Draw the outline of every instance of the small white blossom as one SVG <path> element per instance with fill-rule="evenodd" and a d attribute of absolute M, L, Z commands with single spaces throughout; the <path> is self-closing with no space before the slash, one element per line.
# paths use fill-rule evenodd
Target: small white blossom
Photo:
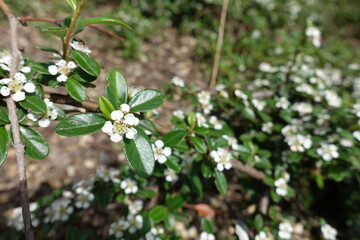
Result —
<path fill-rule="evenodd" d="M 127 194 L 131 194 L 131 193 L 135 194 L 138 190 L 137 182 L 129 178 L 128 178 L 124 180 L 123 180 L 120 185 L 121 188 L 125 190 L 123 191 Z"/>
<path fill-rule="evenodd" d="M 220 120 L 215 116 L 211 116 L 209 120 L 209 121 L 214 127 L 214 129 L 219 130 L 220 130 L 224 127 L 223 126 Z"/>
<path fill-rule="evenodd" d="M 232 150 L 239 150 L 240 147 L 237 139 L 234 137 L 226 135 L 223 135 L 222 138 L 226 139 L 228 141 L 228 145 L 230 146 Z"/>
<path fill-rule="evenodd" d="M 51 75 L 56 75 L 61 74 L 57 77 L 57 81 L 60 82 L 66 82 L 68 78 L 68 77 L 74 68 L 76 68 L 76 64 L 72 61 L 67 62 L 64 60 L 59 60 L 59 61 L 54 64 L 56 65 L 50 65 L 48 68 L 48 70 Z"/>
<path fill-rule="evenodd" d="M 94 200 L 94 194 L 81 188 L 78 188 L 77 191 L 78 195 L 76 197 L 75 201 L 75 205 L 77 208 L 81 208 L 85 209 L 89 207 L 91 202 Z"/>
<path fill-rule="evenodd" d="M 206 120 L 204 116 L 200 113 L 196 113 L 195 115 L 197 124 L 197 126 L 202 127 L 200 126 L 208 127 L 206 124 Z"/>
<path fill-rule="evenodd" d="M 262 131 L 268 133 L 268 134 L 272 133 L 273 127 L 274 126 L 272 122 L 266 122 L 268 123 L 264 123 L 262 126 Z"/>
<path fill-rule="evenodd" d="M 291 151 L 296 152 L 304 152 L 306 148 L 307 149 L 311 148 L 312 142 L 311 138 L 309 135 L 305 136 L 298 134 L 296 135 L 290 135 L 285 138 L 285 140 L 289 146 Z"/>
<path fill-rule="evenodd" d="M 173 112 L 173 116 L 174 116 L 182 120 L 185 118 L 184 113 L 182 110 L 176 110 Z"/>
<path fill-rule="evenodd" d="M 177 76 L 176 76 L 174 77 L 173 77 L 171 81 L 173 85 L 174 84 L 176 86 L 180 87 L 184 87 L 185 85 L 184 80 Z"/>
<path fill-rule="evenodd" d="M 154 153 L 155 159 L 156 162 L 157 160 L 160 164 L 164 164 L 167 160 L 167 156 L 168 157 L 171 155 L 172 151 L 170 147 L 164 147 L 164 144 L 162 140 L 157 140 L 153 145 L 152 143 L 152 148 Z"/>
<path fill-rule="evenodd" d="M 127 200 L 126 202 L 128 206 L 129 212 L 132 215 L 134 215 L 138 213 L 142 210 L 143 206 L 143 201 L 141 200 L 134 200 L 136 201 Z"/>
<path fill-rule="evenodd" d="M 340 107 L 342 103 L 342 101 L 340 97 L 339 97 L 335 91 L 330 90 L 326 90 L 325 93 L 325 97 L 327 102 L 329 106 L 336 107 Z"/>
<path fill-rule="evenodd" d="M 317 152 L 325 161 L 330 161 L 335 158 L 337 158 L 339 157 L 338 148 L 337 146 L 333 144 L 329 144 L 321 143 L 321 147 L 317 149 L 316 153 Z"/>
<path fill-rule="evenodd" d="M 117 238 L 121 238 L 124 234 L 125 233 L 122 233 L 128 229 L 130 225 L 128 221 L 124 220 L 124 218 L 121 218 L 121 219 L 117 221 L 112 223 L 109 228 L 109 235 L 113 235 L 114 236 Z"/>
<path fill-rule="evenodd" d="M 224 84 L 219 84 L 215 86 L 215 91 L 219 93 L 223 98 L 227 99 L 229 98 L 229 94 L 226 90 L 225 91 L 226 87 Z"/>
<path fill-rule="evenodd" d="M 127 220 L 129 223 L 129 228 L 128 230 L 131 234 L 136 232 L 136 231 L 141 229 L 143 225 L 143 217 L 140 215 L 135 215 L 137 216 L 132 215 L 128 215 Z"/>
<path fill-rule="evenodd" d="M 0 84 L 4 84 L 5 86 L 0 87 L 0 94 L 5 97 L 9 96 L 11 94 L 12 99 L 17 102 L 22 101 L 25 99 L 25 92 L 30 93 L 34 93 L 36 88 L 34 84 L 30 82 L 27 82 L 27 80 L 24 74 L 19 72 L 18 72 L 14 75 L 14 79 L 6 78 L 0 80 Z"/>
<path fill-rule="evenodd" d="M 70 205 L 71 201 L 70 200 L 65 198 L 66 199 L 59 199 L 54 201 L 51 206 L 46 209 L 45 210 L 46 217 L 45 217 L 44 221 L 47 222 L 65 221 L 69 219 L 69 217 L 73 212 L 74 208 Z"/>
<path fill-rule="evenodd" d="M 151 229 L 148 233 L 147 232 L 145 236 L 145 240 L 160 240 L 162 239 L 156 236 L 159 234 L 164 234 L 164 229 L 162 228 L 156 229 L 158 228 L 151 228 Z"/>
<path fill-rule="evenodd" d="M 281 196 L 286 196 L 288 192 L 288 189 L 287 182 L 284 178 L 281 178 L 277 179 L 274 183 L 274 184 L 276 187 L 276 193 Z"/>
<path fill-rule="evenodd" d="M 313 111 L 313 107 L 310 103 L 300 102 L 301 103 L 296 103 L 292 106 L 292 110 L 299 112 L 299 113 L 302 117 L 304 115 L 311 114 Z"/>
<path fill-rule="evenodd" d="M 101 168 L 96 171 L 96 173 L 95 177 L 102 180 L 102 181 L 107 182 L 111 181 L 117 183 L 121 182 L 120 181 L 118 177 L 120 173 L 120 171 L 116 169 L 111 168 L 109 169 L 105 169 Z"/>
<path fill-rule="evenodd" d="M 315 47 L 320 47 L 321 45 L 321 33 L 319 29 L 313 26 L 309 26 L 306 30 L 306 35 L 310 40 Z"/>
<path fill-rule="evenodd" d="M 360 103 L 357 103 L 353 105 L 353 108 L 352 113 L 353 113 L 358 117 L 360 118 Z"/>
<path fill-rule="evenodd" d="M 212 233 L 202 232 L 200 235 L 200 236 L 199 240 L 214 240 L 216 239 L 214 235 Z"/>
<path fill-rule="evenodd" d="M 280 238 L 285 239 L 291 239 L 292 237 L 293 228 L 291 224 L 288 222 L 283 222 L 285 223 L 280 223 L 279 226 L 279 230 L 278 234 Z"/>
<path fill-rule="evenodd" d="M 86 46 L 83 42 L 79 41 L 72 41 L 70 44 L 71 47 L 76 50 L 86 53 L 88 55 L 92 52 L 87 45 Z"/>
<path fill-rule="evenodd" d="M 337 232 L 337 230 L 329 225 L 330 224 L 326 224 L 321 227 L 321 231 L 323 235 L 326 240 L 336 240 Z"/>
<path fill-rule="evenodd" d="M 352 134 L 356 140 L 357 139 L 359 142 L 360 140 L 360 131 L 354 131 Z"/>
<path fill-rule="evenodd" d="M 263 62 L 258 66 L 260 67 L 258 67 L 260 71 L 269 73 L 273 73 L 277 71 L 277 68 L 273 67 L 271 64 L 264 62 Z"/>
<path fill-rule="evenodd" d="M 270 240 L 269 236 L 263 231 L 260 232 L 260 233 L 255 236 L 255 240 Z"/>
<path fill-rule="evenodd" d="M 277 101 L 275 105 L 277 108 L 286 109 L 289 107 L 290 103 L 287 99 L 286 97 L 280 97 Z"/>
<path fill-rule="evenodd" d="M 112 112 L 110 116 L 113 121 L 107 121 L 102 128 L 102 131 L 110 136 L 110 140 L 114 142 L 120 142 L 123 138 L 124 134 L 127 139 L 133 139 L 137 133 L 137 130 L 132 126 L 137 126 L 140 122 L 138 118 L 133 115 L 135 114 L 129 113 L 125 114 L 120 110 L 116 110 Z M 125 108 L 123 105 L 123 109 Z"/>
<path fill-rule="evenodd" d="M 219 171 L 223 171 L 225 169 L 229 170 L 232 166 L 231 161 L 231 153 L 228 149 L 224 148 L 219 148 L 216 150 L 214 150 L 210 152 L 210 155 L 217 164 L 217 168 Z"/>
<path fill-rule="evenodd" d="M 165 180 L 169 182 L 174 182 L 178 180 L 178 176 L 175 170 L 168 168 L 167 169 L 166 168 L 164 172 L 165 178 Z"/>
<path fill-rule="evenodd" d="M 253 98 L 252 103 L 254 106 L 258 111 L 262 111 L 265 107 L 267 103 L 264 101 L 258 99 L 254 99 Z"/>

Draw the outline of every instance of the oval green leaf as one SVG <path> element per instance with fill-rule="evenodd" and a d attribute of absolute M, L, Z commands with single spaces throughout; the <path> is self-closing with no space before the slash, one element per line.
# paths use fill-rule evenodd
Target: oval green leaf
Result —
<path fill-rule="evenodd" d="M 6 159 L 9 145 L 9 137 L 6 128 L 4 126 L 0 126 L 0 168 Z"/>
<path fill-rule="evenodd" d="M 207 148 L 204 139 L 200 138 L 201 137 L 193 136 L 195 137 L 190 137 L 191 141 L 193 144 L 196 150 L 200 152 L 201 153 L 206 153 Z"/>
<path fill-rule="evenodd" d="M 110 25 L 112 25 L 124 27 L 130 29 L 132 29 L 129 25 L 122 21 L 118 19 L 110 17 L 96 17 L 94 18 L 86 19 L 79 22 L 78 25 L 79 26 L 84 26 L 92 24 Z"/>
<path fill-rule="evenodd" d="M 43 99 L 37 96 L 26 96 L 25 100 L 19 102 L 19 103 L 23 108 L 28 109 L 35 113 L 40 114 L 45 114 L 47 111 L 47 106 Z"/>
<path fill-rule="evenodd" d="M 82 102 L 86 100 L 87 99 L 86 90 L 84 86 L 75 80 L 71 78 L 68 78 L 66 82 L 66 88 L 70 96 L 74 99 L 80 102 Z"/>
<path fill-rule="evenodd" d="M 125 151 L 126 157 L 130 165 L 135 171 L 139 175 L 144 177 L 148 177 L 153 171 L 155 163 L 154 154 L 150 143 L 148 137 L 142 129 L 138 127 L 135 127 L 138 133 L 135 135 L 134 139 L 130 139 L 124 138 Z"/>
<path fill-rule="evenodd" d="M 87 73 L 93 76 L 98 76 L 100 73 L 100 67 L 96 61 L 85 53 L 77 50 L 73 50 L 72 49 L 71 54 L 75 61 L 80 67 L 82 69 Z"/>
<path fill-rule="evenodd" d="M 217 170 L 215 170 L 215 183 L 216 187 L 221 194 L 225 194 L 227 191 L 228 186 L 226 178 L 223 172 L 221 172 Z"/>
<path fill-rule="evenodd" d="M 158 108 L 163 102 L 164 97 L 159 91 L 151 89 L 144 89 L 135 94 L 129 103 L 132 112 L 143 112 Z"/>
<path fill-rule="evenodd" d="M 10 124 L 8 123 L 10 123 L 8 115 L 8 111 L 6 107 L 0 106 L 0 125 Z"/>
<path fill-rule="evenodd" d="M 182 129 L 178 129 L 171 131 L 166 134 L 163 138 L 162 141 L 163 141 L 165 146 L 172 147 L 176 146 L 178 144 L 183 140 L 186 135 L 186 131 Z"/>
<path fill-rule="evenodd" d="M 150 210 L 149 215 L 151 219 L 152 219 L 154 223 L 157 223 L 163 221 L 166 217 L 168 213 L 166 207 L 162 206 L 157 206 Z"/>
<path fill-rule="evenodd" d="M 56 132 L 60 135 L 71 137 L 73 137 L 85 135 L 93 133 L 101 129 L 104 124 L 107 120 L 101 116 L 97 114 L 91 113 L 81 113 L 79 114 L 75 114 L 61 121 L 56 127 Z"/>
<path fill-rule="evenodd" d="M 111 112 L 113 112 L 115 110 L 113 106 L 108 99 L 102 96 L 100 97 L 99 98 L 99 108 L 100 110 L 104 115 L 105 116 L 109 119 L 111 119 Z"/>
<path fill-rule="evenodd" d="M 64 38 L 65 37 L 67 32 L 67 28 L 63 27 L 57 28 L 50 28 L 38 26 L 35 28 L 42 32 L 48 33 L 56 36 L 60 38 Z"/>
<path fill-rule="evenodd" d="M 124 77 L 123 77 L 121 73 L 115 70 L 111 70 L 107 75 L 105 79 L 109 84 L 105 89 L 106 94 L 115 109 L 119 109 L 120 105 L 127 102 L 128 91 L 128 87 Z"/>
<path fill-rule="evenodd" d="M 24 141 L 25 147 L 25 155 L 31 158 L 40 160 L 45 158 L 48 154 L 49 152 L 49 148 L 48 144 L 43 136 L 33 128 L 22 126 L 20 126 L 20 131 L 22 140 Z"/>

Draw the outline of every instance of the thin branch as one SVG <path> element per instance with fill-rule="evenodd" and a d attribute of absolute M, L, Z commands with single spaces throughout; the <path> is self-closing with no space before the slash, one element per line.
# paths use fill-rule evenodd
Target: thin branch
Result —
<path fill-rule="evenodd" d="M 249 165 L 244 164 L 239 161 L 233 161 L 232 164 L 234 169 L 241 171 L 245 173 L 251 177 L 257 179 L 257 180 L 261 180 L 263 181 L 265 179 L 266 175 L 262 172 L 256 169 Z"/>
<path fill-rule="evenodd" d="M 224 34 L 226 19 L 227 12 L 229 0 L 224 0 L 223 2 L 221 14 L 220 24 L 218 32 L 218 37 L 217 42 L 216 51 L 213 68 L 211 79 L 209 86 L 209 91 L 211 92 L 213 91 L 215 86 L 218 73 L 219 69 L 220 60 L 221 50 L 223 42 Z"/>
<path fill-rule="evenodd" d="M 89 101 L 79 102 L 70 97 L 70 95 L 67 95 L 55 93 L 46 93 L 48 92 L 44 93 L 44 97 L 49 98 L 52 102 L 60 104 L 64 104 L 77 107 L 83 108 L 88 111 L 91 112 L 97 112 L 98 110 L 98 103 L 91 101 Z"/>
<path fill-rule="evenodd" d="M 9 113 L 9 117 L 11 125 L 14 142 L 14 146 L 16 151 L 17 169 L 18 169 L 20 190 L 20 196 L 22 209 L 22 213 L 24 225 L 25 236 L 27 240 L 34 240 L 34 230 L 32 226 L 30 209 L 29 208 L 29 202 L 27 182 L 25 166 L 24 144 L 21 138 L 20 131 L 20 127 L 18 122 L 18 118 L 16 110 L 16 105 L 14 101 L 11 96 L 5 99 Z M 6 15 L 9 21 L 10 25 L 11 54 L 11 61 L 10 78 L 14 79 L 14 76 L 18 69 L 19 58 L 21 53 L 18 49 L 17 40 L 17 25 L 18 21 L 11 11 L 8 7 L 3 0 L 0 0 L 0 7 Z"/>
<path fill-rule="evenodd" d="M 35 21 L 46 22 L 52 23 L 58 26 L 60 26 L 62 21 L 61 19 L 47 18 L 36 17 L 28 16 L 18 17 L 19 22 L 24 26 L 27 26 L 27 22 L 31 21 Z M 123 42 L 126 40 L 122 37 L 105 29 L 95 25 L 88 25 L 88 27 L 106 35 L 117 39 Z"/>

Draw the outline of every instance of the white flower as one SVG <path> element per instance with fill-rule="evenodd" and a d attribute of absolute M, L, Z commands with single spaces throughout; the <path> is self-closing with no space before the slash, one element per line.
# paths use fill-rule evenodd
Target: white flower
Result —
<path fill-rule="evenodd" d="M 76 69 L 76 65 L 75 63 L 71 61 L 67 62 L 64 60 L 59 60 L 59 61 L 54 64 L 56 65 L 50 65 L 48 68 L 49 73 L 52 75 L 56 75 L 61 74 L 57 77 L 57 81 L 60 82 L 66 82 L 68 78 L 68 76 L 75 67 Z"/>
<path fill-rule="evenodd" d="M 72 41 L 70 44 L 71 47 L 76 50 L 86 53 L 88 55 L 92 52 L 87 45 L 86 46 L 83 42 L 79 41 Z"/>
<path fill-rule="evenodd" d="M 117 221 L 112 223 L 109 228 L 109 235 L 113 235 L 117 238 L 121 238 L 123 236 L 123 232 L 127 230 L 128 229 L 130 225 L 129 222 L 124 220 L 124 218 L 121 218 L 121 219 Z"/>
<path fill-rule="evenodd" d="M 268 134 L 272 133 L 273 127 L 273 123 L 271 122 L 266 122 L 268 123 L 264 123 L 262 126 L 262 131 L 268 133 Z"/>
<path fill-rule="evenodd" d="M 320 47 L 321 45 L 321 33 L 319 29 L 313 26 L 309 26 L 306 30 L 306 35 L 312 42 L 312 44 L 316 47 Z"/>
<path fill-rule="evenodd" d="M 280 238 L 285 239 L 291 239 L 292 237 L 293 228 L 291 224 L 288 222 L 283 222 L 285 223 L 280 223 L 279 226 L 279 230 L 278 234 Z"/>
<path fill-rule="evenodd" d="M 128 205 L 129 213 L 132 215 L 134 215 L 141 211 L 143 207 L 143 201 L 139 200 L 131 201 L 132 200 L 127 200 L 126 202 Z"/>
<path fill-rule="evenodd" d="M 152 148 L 154 153 L 155 159 L 156 162 L 157 160 L 160 164 L 164 164 L 167 160 L 167 156 L 168 158 L 170 156 L 172 152 L 171 148 L 167 147 L 164 147 L 164 144 L 162 140 L 157 140 L 153 145 L 152 143 Z"/>
<path fill-rule="evenodd" d="M 357 103 L 353 105 L 353 110 L 352 111 L 356 116 L 360 118 L 360 103 Z"/>
<path fill-rule="evenodd" d="M 222 138 L 226 139 L 228 143 L 228 144 L 231 148 L 233 150 L 239 150 L 240 146 L 239 147 L 238 141 L 235 137 L 226 135 L 223 135 Z"/>
<path fill-rule="evenodd" d="M 168 168 L 167 169 L 166 168 L 164 172 L 165 178 L 165 180 L 169 182 L 174 182 L 178 180 L 178 176 L 175 170 Z"/>
<path fill-rule="evenodd" d="M 290 103 L 287 99 L 288 98 L 282 97 L 280 97 L 277 101 L 275 105 L 277 108 L 286 109 L 289 107 Z"/>
<path fill-rule="evenodd" d="M 321 231 L 323 235 L 326 240 L 335 240 L 337 235 L 337 230 L 329 225 L 330 224 L 326 224 L 321 227 Z"/>
<path fill-rule="evenodd" d="M 124 114 L 126 114 L 130 112 L 130 106 L 127 104 L 121 104 L 120 107 L 120 111 Z"/>
<path fill-rule="evenodd" d="M 110 136 L 110 140 L 114 142 L 120 142 L 123 138 L 124 134 L 126 136 L 125 137 L 129 139 L 133 139 L 137 133 L 137 130 L 132 126 L 135 126 L 139 124 L 140 120 L 133 115 L 135 114 L 129 113 L 125 115 L 124 114 L 121 110 L 116 110 L 112 112 L 110 116 L 113 121 L 107 121 L 102 128 L 102 131 Z M 122 107 L 126 110 L 129 109 L 125 106 Z"/>
<path fill-rule="evenodd" d="M 299 113 L 302 117 L 304 115 L 311 114 L 313 112 L 313 108 L 311 104 L 309 103 L 301 102 L 299 103 L 295 103 L 292 107 L 293 110 L 299 112 Z"/>
<path fill-rule="evenodd" d="M 354 131 L 352 134 L 356 140 L 357 139 L 359 142 L 360 140 L 360 131 Z"/>
<path fill-rule="evenodd" d="M 237 224 L 235 226 L 235 232 L 239 239 L 240 240 L 250 240 L 248 235 L 246 231 L 245 231 L 241 225 Z"/>
<path fill-rule="evenodd" d="M 209 114 L 212 109 L 213 109 L 213 105 L 210 102 L 211 97 L 210 92 L 203 90 L 197 94 L 197 97 L 199 102 L 202 106 L 203 110 L 205 114 Z"/>
<path fill-rule="evenodd" d="M 45 210 L 45 214 L 47 215 L 44 221 L 47 222 L 66 221 L 72 213 L 74 209 L 72 206 L 70 206 L 71 201 L 70 200 L 65 198 L 66 199 L 59 199 L 54 201 L 51 206 L 46 209 Z"/>
<path fill-rule="evenodd" d="M 274 183 L 274 184 L 276 187 L 276 193 L 281 196 L 286 196 L 288 192 L 287 186 L 287 182 L 284 178 L 281 178 L 277 179 Z"/>
<path fill-rule="evenodd" d="M 131 194 L 131 193 L 135 194 L 138 190 L 137 182 L 129 178 L 128 178 L 124 180 L 123 180 L 120 185 L 121 188 L 125 190 L 123 191 L 127 194 Z"/>
<path fill-rule="evenodd" d="M 0 90 L 0 94 L 5 97 L 9 96 L 11 94 L 12 99 L 17 102 L 21 101 L 25 99 L 25 92 L 30 93 L 34 93 L 36 88 L 34 84 L 30 82 L 27 82 L 27 80 L 24 74 L 19 72 L 18 72 L 14 75 L 14 79 L 6 78 L 0 80 L 0 83 L 5 85 L 7 86 L 2 86 Z"/>
<path fill-rule="evenodd" d="M 214 150 L 210 152 L 210 155 L 214 160 L 217 164 L 217 168 L 219 171 L 223 171 L 225 169 L 229 170 L 232 166 L 231 161 L 231 153 L 228 149 L 224 148 L 219 148 L 216 150 Z"/>
<path fill-rule="evenodd" d="M 136 231 L 141 229 L 143 225 L 143 219 L 141 215 L 135 215 L 137 216 L 132 215 L 128 215 L 127 220 L 129 223 L 129 229 L 128 229 L 131 234 L 136 232 Z"/>
<path fill-rule="evenodd" d="M 214 240 L 216 239 L 214 235 L 212 233 L 202 232 L 200 235 L 200 236 L 199 240 Z"/>
<path fill-rule="evenodd" d="M 316 153 L 317 152 L 325 161 L 330 161 L 334 158 L 338 158 L 339 157 L 338 148 L 337 146 L 333 144 L 329 144 L 321 143 L 321 147 L 317 149 Z"/>
<path fill-rule="evenodd" d="M 176 86 L 180 87 L 184 87 L 185 83 L 184 85 L 184 80 L 177 76 L 176 76 L 172 78 L 171 82 Z"/>
<path fill-rule="evenodd" d="M 336 107 L 340 107 L 342 103 L 342 101 L 340 97 L 339 97 L 335 91 L 330 90 L 326 90 L 325 93 L 325 97 L 327 102 L 329 106 Z"/>
<path fill-rule="evenodd" d="M 206 124 L 206 120 L 204 116 L 200 113 L 196 113 L 195 115 L 197 123 L 197 126 L 202 127 L 200 126 L 208 127 Z"/>
<path fill-rule="evenodd" d="M 311 147 L 312 143 L 311 137 L 309 135 L 305 136 L 298 134 L 296 135 L 290 135 L 285 138 L 285 140 L 289 146 L 291 151 L 296 152 L 303 152 L 306 150 L 304 149 L 308 149 Z"/>
<path fill-rule="evenodd" d="M 182 120 L 185 118 L 184 113 L 182 110 L 176 110 L 173 112 L 173 116 L 174 116 Z"/>
<path fill-rule="evenodd" d="M 267 103 L 264 101 L 258 99 L 254 99 L 253 98 L 252 103 L 254 106 L 258 111 L 262 111 L 265 107 Z"/>
<path fill-rule="evenodd" d="M 260 233 L 256 235 L 254 240 L 270 240 L 270 239 L 264 231 L 261 231 Z"/>
<path fill-rule="evenodd" d="M 96 171 L 96 175 L 95 177 L 100 179 L 105 182 L 113 181 L 114 182 L 120 182 L 118 178 L 117 177 L 120 173 L 120 171 L 119 170 L 110 168 L 111 169 L 99 169 Z"/>
<path fill-rule="evenodd" d="M 94 194 L 93 194 L 88 191 L 81 188 L 78 188 L 77 190 L 78 196 L 77 194 L 75 205 L 77 208 L 81 208 L 85 209 L 89 207 L 92 200 L 93 202 L 94 198 Z"/>
<path fill-rule="evenodd" d="M 162 228 L 157 229 L 153 227 L 147 234 L 146 232 L 145 239 L 146 240 L 160 240 L 162 239 L 156 236 L 159 234 L 164 234 L 164 229 Z"/>
<path fill-rule="evenodd" d="M 220 130 L 224 127 L 223 126 L 220 120 L 215 116 L 211 116 L 209 120 L 209 121 L 214 127 L 214 129 L 219 130 Z"/>
<path fill-rule="evenodd" d="M 219 84 L 215 86 L 215 91 L 218 92 L 219 92 L 219 93 L 222 97 L 226 99 L 229 98 L 229 93 L 225 90 L 226 88 L 227 87 L 223 84 Z"/>
<path fill-rule="evenodd" d="M 265 72 L 272 73 L 277 71 L 277 68 L 275 68 L 268 63 L 264 62 L 263 62 L 258 66 L 260 67 L 258 67 L 260 71 Z"/>

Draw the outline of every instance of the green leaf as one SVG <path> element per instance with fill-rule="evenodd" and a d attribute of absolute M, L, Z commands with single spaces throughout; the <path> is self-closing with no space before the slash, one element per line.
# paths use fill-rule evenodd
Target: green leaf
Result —
<path fill-rule="evenodd" d="M 142 129 L 136 126 L 137 133 L 134 138 L 135 139 L 130 139 L 124 138 L 124 142 L 125 150 L 126 157 L 130 165 L 135 171 L 139 175 L 144 177 L 148 177 L 152 172 L 154 168 L 155 163 L 154 154 L 150 143 L 148 137 Z"/>
<path fill-rule="evenodd" d="M 144 129 L 149 131 L 153 133 L 156 133 L 157 131 L 156 125 L 151 121 L 147 119 L 144 119 L 140 120 L 140 122 L 139 126 L 140 126 Z"/>
<path fill-rule="evenodd" d="M 82 102 L 86 100 L 87 99 L 86 90 L 84 86 L 75 80 L 71 78 L 68 78 L 66 82 L 66 88 L 71 97 L 76 100 L 80 102 Z"/>
<path fill-rule="evenodd" d="M 4 126 L 0 126 L 0 168 L 6 159 L 9 145 L 9 137 L 6 128 Z"/>
<path fill-rule="evenodd" d="M 212 167 L 209 165 L 203 162 L 201 165 L 201 171 L 203 175 L 205 178 L 209 178 L 211 177 L 213 172 L 212 171 L 213 167 Z"/>
<path fill-rule="evenodd" d="M 65 240 L 77 240 L 81 239 L 81 235 L 79 231 L 74 227 L 73 226 L 69 226 L 67 229 Z"/>
<path fill-rule="evenodd" d="M 24 100 L 18 103 L 25 109 L 29 109 L 33 112 L 39 114 L 45 114 L 47 111 L 47 106 L 43 99 L 39 97 L 35 96 L 26 96 L 25 100 Z"/>
<path fill-rule="evenodd" d="M 192 189 L 195 191 L 199 198 L 202 198 L 203 194 L 203 188 L 200 178 L 196 175 L 192 175 L 194 176 L 191 176 L 190 180 Z"/>
<path fill-rule="evenodd" d="M 190 126 L 191 127 L 193 128 L 195 126 L 196 122 L 196 117 L 194 112 L 193 111 L 189 113 L 187 117 L 187 120 Z"/>
<path fill-rule="evenodd" d="M 145 89 L 136 93 L 130 101 L 129 103 L 132 112 L 143 112 L 158 108 L 163 102 L 164 97 L 159 91 L 151 89 Z"/>
<path fill-rule="evenodd" d="M 129 25 L 122 21 L 118 19 L 110 17 L 96 17 L 94 18 L 86 19 L 79 22 L 78 25 L 79 26 L 83 26 L 93 24 L 110 25 L 112 25 L 124 27 L 130 29 L 132 29 Z"/>
<path fill-rule="evenodd" d="M 174 197 L 169 197 L 166 202 L 167 202 L 167 205 L 170 209 L 175 210 L 183 206 L 185 202 L 184 198 L 180 195 L 178 195 Z"/>
<path fill-rule="evenodd" d="M 201 220 L 201 224 L 204 231 L 208 233 L 213 233 L 214 229 L 213 225 L 210 220 L 206 218 L 202 218 Z"/>
<path fill-rule="evenodd" d="M 172 147 L 176 146 L 178 144 L 183 140 L 186 135 L 186 131 L 182 129 L 176 129 L 174 130 L 169 132 L 163 137 L 162 141 L 163 141 L 165 146 Z"/>
<path fill-rule="evenodd" d="M 255 217 L 254 224 L 256 229 L 259 231 L 262 229 L 264 221 L 263 222 L 263 217 L 259 214 L 258 213 Z"/>
<path fill-rule="evenodd" d="M 0 125 L 10 124 L 8 123 L 10 123 L 8 115 L 8 111 L 6 107 L 0 106 Z"/>
<path fill-rule="evenodd" d="M 81 113 L 79 114 L 75 114 L 68 117 L 61 121 L 56 127 L 56 132 L 60 135 L 71 137 L 73 137 L 85 135 L 93 133 L 101 129 L 106 121 L 103 117 L 93 113 Z"/>
<path fill-rule="evenodd" d="M 244 109 L 244 113 L 245 117 L 249 119 L 250 120 L 254 120 L 255 118 L 255 112 L 249 107 L 245 107 Z"/>
<path fill-rule="evenodd" d="M 206 149 L 206 144 L 204 140 L 205 139 L 199 138 L 201 137 L 193 136 L 195 137 L 190 137 L 191 141 L 193 144 L 196 150 L 200 152 L 201 153 L 206 153 L 207 147 Z"/>
<path fill-rule="evenodd" d="M 102 113 L 109 119 L 111 119 L 111 112 L 113 112 L 115 110 L 113 106 L 109 101 L 108 99 L 102 96 L 100 97 L 99 98 L 99 108 Z"/>
<path fill-rule="evenodd" d="M 40 50 L 42 51 L 54 53 L 60 56 L 61 56 L 61 53 L 57 50 L 53 48 L 44 46 L 36 46 L 35 48 Z"/>
<path fill-rule="evenodd" d="M 120 72 L 119 72 L 115 70 L 111 70 L 107 75 L 105 79 L 109 82 L 109 84 L 105 89 L 106 94 L 115 109 L 119 109 L 120 105 L 127 102 L 128 91 L 128 87 L 125 79 Z"/>
<path fill-rule="evenodd" d="M 40 160 L 45 158 L 48 154 L 49 152 L 49 148 L 48 143 L 47 143 L 45 138 L 38 132 L 34 129 L 30 128 L 31 127 L 20 126 L 20 131 L 22 140 L 24 141 L 25 147 L 25 155 L 31 158 Z"/>
<path fill-rule="evenodd" d="M 145 189 L 147 190 L 138 190 L 136 193 L 136 195 L 144 198 L 151 198 L 157 196 L 157 193 L 154 191 L 150 189 Z"/>
<path fill-rule="evenodd" d="M 76 11 L 77 7 L 77 0 L 67 0 L 68 3 L 73 10 L 74 11 Z"/>
<path fill-rule="evenodd" d="M 181 166 L 182 165 L 178 164 L 178 160 L 177 158 L 173 156 L 169 156 L 168 158 L 167 156 L 167 161 L 165 163 L 166 166 L 171 169 L 177 172 L 180 172 L 181 170 Z"/>
<path fill-rule="evenodd" d="M 96 61 L 85 53 L 77 50 L 72 50 L 71 53 L 75 61 L 80 67 L 82 69 L 87 73 L 93 76 L 98 76 L 100 73 L 100 67 Z"/>
<path fill-rule="evenodd" d="M 48 70 L 48 66 L 50 66 L 50 64 L 43 62 L 33 62 L 31 68 L 35 71 L 43 74 L 50 75 L 49 71 Z"/>
<path fill-rule="evenodd" d="M 150 210 L 149 215 L 151 219 L 152 219 L 154 223 L 157 223 L 163 221 L 167 216 L 168 212 L 165 206 L 163 206 L 159 205 Z"/>
<path fill-rule="evenodd" d="M 215 183 L 216 187 L 221 194 L 225 194 L 227 191 L 228 186 L 226 178 L 223 172 L 221 172 L 217 170 L 215 170 Z"/>
<path fill-rule="evenodd" d="M 65 37 L 67 32 L 67 28 L 63 27 L 57 28 L 51 28 L 38 26 L 35 28 L 42 32 L 48 33 L 56 36 L 62 39 L 63 38 Z"/>
<path fill-rule="evenodd" d="M 71 78 L 85 85 L 85 84 L 89 84 L 89 83 L 94 81 L 98 78 L 95 76 L 89 75 L 89 74 L 80 68 L 76 68 L 76 70 L 72 73 Z"/>

